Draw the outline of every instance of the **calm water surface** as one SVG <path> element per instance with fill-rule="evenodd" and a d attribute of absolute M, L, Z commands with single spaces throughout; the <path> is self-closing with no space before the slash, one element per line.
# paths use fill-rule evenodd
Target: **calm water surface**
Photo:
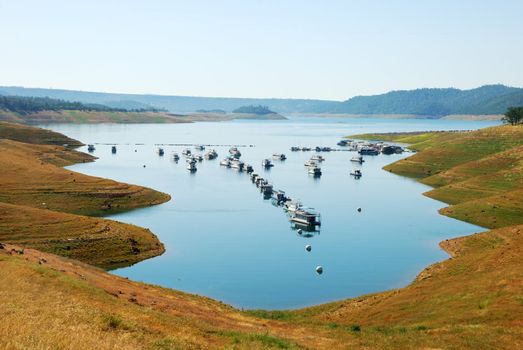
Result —
<path fill-rule="evenodd" d="M 48 127 L 86 143 L 118 143 L 118 152 L 113 156 L 108 145 L 97 145 L 94 153 L 99 159 L 93 163 L 76 165 L 69 168 L 84 173 L 147 186 L 170 194 L 173 200 L 162 205 L 109 216 L 113 219 L 150 228 L 166 246 L 166 254 L 113 272 L 117 275 L 211 297 L 242 308 L 280 309 L 301 307 L 406 285 L 426 266 L 447 256 L 437 245 L 440 240 L 483 230 L 479 227 L 438 215 L 437 210 L 445 204 L 421 196 L 429 188 L 412 180 L 382 171 L 383 166 L 408 155 L 366 157 L 366 161 L 361 168 L 364 175 L 359 181 L 351 178 L 348 172 L 357 167 L 348 160 L 355 154 L 350 152 L 323 153 L 327 160 L 322 164 L 323 176 L 319 179 L 310 178 L 303 164 L 313 152 L 289 152 L 290 145 L 311 146 L 334 146 L 342 136 L 358 133 L 427 130 L 474 129 L 496 124 L 492 122 L 474 122 L 414 120 L 294 118 L 287 121 L 236 121 L 230 122 L 160 125 L 53 125 Z M 219 159 L 199 163 L 196 174 L 190 174 L 185 167 L 185 160 L 175 164 L 170 155 L 174 151 L 180 152 L 185 147 L 165 146 L 165 157 L 159 157 L 155 152 L 159 143 L 243 144 L 255 146 L 240 148 L 243 160 L 255 166 L 255 170 L 289 195 L 321 212 L 323 225 L 319 234 L 309 238 L 301 237 L 291 227 L 283 210 L 262 197 L 247 175 L 219 166 L 219 160 L 226 156 L 228 147 L 215 147 L 219 154 Z M 261 160 L 276 152 L 285 152 L 288 158 L 286 162 L 279 162 L 269 171 L 261 170 Z M 324 267 L 324 275 L 316 275 L 315 268 L 318 264 Z M 312 252 L 305 252 L 305 244 L 312 244 Z"/>

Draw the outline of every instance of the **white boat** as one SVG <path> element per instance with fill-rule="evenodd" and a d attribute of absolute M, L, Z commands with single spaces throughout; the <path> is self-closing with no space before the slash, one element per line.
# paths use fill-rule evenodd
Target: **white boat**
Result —
<path fill-rule="evenodd" d="M 232 168 L 242 171 L 244 167 L 244 162 L 241 161 L 237 159 L 235 159 L 230 162 L 231 169 Z"/>
<path fill-rule="evenodd" d="M 201 145 L 197 145 L 196 144 L 195 149 L 201 151 L 205 150 L 205 146 Z"/>
<path fill-rule="evenodd" d="M 180 158 L 178 154 L 179 153 L 174 152 L 176 153 L 173 153 L 173 160 L 178 161 Z"/>
<path fill-rule="evenodd" d="M 286 154 L 274 154 L 273 153 L 272 158 L 278 160 L 283 161 L 287 159 L 285 155 Z"/>
<path fill-rule="evenodd" d="M 186 157 L 190 156 L 191 154 L 191 150 L 187 149 L 185 149 L 182 151 L 182 155 Z"/>
<path fill-rule="evenodd" d="M 321 225 L 321 218 L 320 214 L 311 209 L 299 209 L 294 212 L 295 213 L 291 216 L 290 221 L 297 224 L 312 227 Z"/>
<path fill-rule="evenodd" d="M 192 172 L 195 172 L 197 170 L 196 166 L 194 162 L 189 162 L 187 165 L 187 169 Z"/>
<path fill-rule="evenodd" d="M 223 166 L 229 167 L 231 166 L 231 162 L 229 158 L 227 158 L 223 159 L 221 162 L 220 160 L 220 165 Z"/>
<path fill-rule="evenodd" d="M 311 166 L 315 166 L 318 164 L 313 160 L 312 159 L 307 161 L 304 164 L 304 166 L 311 167 Z"/>
<path fill-rule="evenodd" d="M 355 169 L 357 170 L 354 170 L 349 174 L 355 177 L 356 178 L 358 178 L 362 176 L 362 174 L 361 170 Z"/>
<path fill-rule="evenodd" d="M 201 154 L 195 154 L 191 157 L 199 162 L 202 162 L 204 158 L 203 157 Z"/>
<path fill-rule="evenodd" d="M 209 151 L 204 155 L 205 159 L 210 160 L 214 159 L 218 157 L 218 154 L 214 149 Z"/>
<path fill-rule="evenodd" d="M 315 161 L 322 162 L 326 159 L 320 155 L 315 155 L 311 157 L 311 160 Z"/>
<path fill-rule="evenodd" d="M 360 163 L 360 164 L 364 162 L 364 160 L 362 156 L 355 156 L 351 158 L 351 162 L 355 162 Z"/>
<path fill-rule="evenodd" d="M 238 149 L 237 147 L 233 147 L 229 149 L 229 153 L 233 156 L 232 157 L 236 158 L 240 158 L 241 157 L 241 153 Z"/>
<path fill-rule="evenodd" d="M 290 213 L 293 213 L 303 207 L 300 201 L 287 201 L 284 206 L 284 210 L 285 210 Z"/>

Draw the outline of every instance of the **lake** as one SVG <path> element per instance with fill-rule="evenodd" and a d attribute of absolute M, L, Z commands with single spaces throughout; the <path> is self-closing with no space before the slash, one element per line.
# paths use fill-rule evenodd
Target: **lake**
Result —
<path fill-rule="evenodd" d="M 475 129 L 499 123 L 485 122 L 397 119 L 290 118 L 284 121 L 241 121 L 182 124 L 148 124 L 50 125 L 44 126 L 84 142 L 97 144 L 94 153 L 99 159 L 92 163 L 74 165 L 68 168 L 84 173 L 150 187 L 171 194 L 171 202 L 108 217 L 115 220 L 150 228 L 165 245 L 166 254 L 111 272 L 132 279 L 211 297 L 241 308 L 285 309 L 303 307 L 403 286 L 411 282 L 424 267 L 446 258 L 447 254 L 437 246 L 441 240 L 484 230 L 479 227 L 439 215 L 437 210 L 445 205 L 421 195 L 430 188 L 415 181 L 383 171 L 381 167 L 411 154 L 367 156 L 361 168 L 364 176 L 358 181 L 348 174 L 351 170 L 359 167 L 349 161 L 355 152 L 339 152 L 321 153 L 327 160 L 321 164 L 323 174 L 320 179 L 311 178 L 303 164 L 315 152 L 289 152 L 291 146 L 335 146 L 343 136 L 359 133 L 405 131 Z M 256 172 L 267 178 L 279 189 L 322 213 L 321 231 L 309 238 L 292 229 L 284 211 L 263 198 L 247 174 L 219 166 L 219 161 L 228 154 L 228 146 L 213 147 L 219 154 L 218 159 L 199 162 L 196 174 L 189 173 L 183 158 L 176 164 L 171 155 L 174 150 L 181 155 L 182 146 L 164 146 L 165 154 L 162 158 L 156 152 L 158 144 L 185 144 L 250 145 L 254 147 L 240 147 L 242 160 L 253 165 Z M 286 154 L 288 159 L 284 162 L 274 161 L 275 165 L 270 171 L 261 170 L 261 161 L 277 152 Z M 323 266 L 325 272 L 320 276 L 314 271 L 317 265 Z M 111 143 L 119 144 L 117 154 L 111 154 Z M 310 253 L 305 250 L 307 243 L 313 247 Z"/>

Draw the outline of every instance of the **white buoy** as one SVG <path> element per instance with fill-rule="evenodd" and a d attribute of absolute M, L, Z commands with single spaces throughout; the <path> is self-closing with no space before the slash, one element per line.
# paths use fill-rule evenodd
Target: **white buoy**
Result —
<path fill-rule="evenodd" d="M 305 247 L 306 251 L 310 252 L 312 248 L 311 245 L 306 245 Z"/>
<path fill-rule="evenodd" d="M 322 274 L 323 272 L 323 268 L 322 266 L 318 266 L 316 267 L 316 271 L 318 274 Z"/>
<path fill-rule="evenodd" d="M 302 234 L 303 230 L 302 232 L 302 229 L 299 229 L 297 230 L 298 234 Z"/>

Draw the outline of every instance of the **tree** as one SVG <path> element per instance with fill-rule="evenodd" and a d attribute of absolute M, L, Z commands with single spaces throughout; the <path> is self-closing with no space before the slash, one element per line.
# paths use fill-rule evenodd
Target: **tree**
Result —
<path fill-rule="evenodd" d="M 503 121 L 512 125 L 516 125 L 522 123 L 523 123 L 523 107 L 519 106 L 521 107 L 509 107 L 506 112 L 503 118 Z"/>

